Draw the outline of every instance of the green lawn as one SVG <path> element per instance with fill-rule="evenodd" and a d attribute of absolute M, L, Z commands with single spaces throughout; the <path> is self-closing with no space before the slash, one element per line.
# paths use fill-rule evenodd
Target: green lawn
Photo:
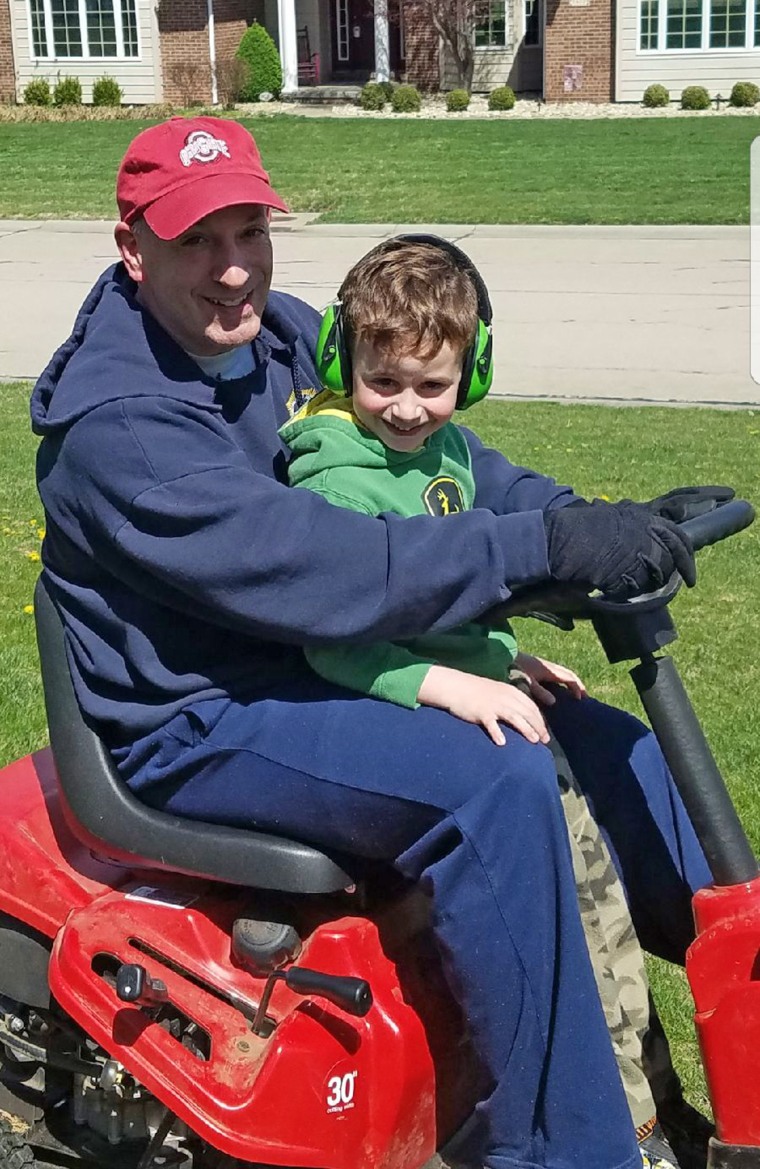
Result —
<path fill-rule="evenodd" d="M 760 124 L 755 118 L 566 120 L 525 120 L 471 121 L 323 119 L 263 115 L 246 123 L 253 129 L 274 182 L 295 210 L 319 212 L 326 222 L 545 223 L 637 224 L 642 223 L 746 224 L 749 214 L 749 148 Z M 5 123 L 0 125 L 0 217 L 113 217 L 113 183 L 118 163 L 131 137 L 148 123 L 118 121 L 70 123 Z"/>
<path fill-rule="evenodd" d="M 554 475 L 583 493 L 648 498 L 675 484 L 727 482 L 760 507 L 760 413 L 685 409 L 619 409 L 574 405 L 492 402 L 476 408 L 467 418 L 485 441 L 505 451 L 513 459 Z M 700 553 L 700 585 L 678 597 L 673 609 L 683 638 L 673 649 L 757 851 L 760 847 L 760 713 L 760 523 L 734 540 Z M 28 612 L 37 571 L 42 515 L 33 484 L 34 441 L 27 423 L 28 386 L 19 383 L 0 386 L 0 561 L 4 566 L 0 612 L 0 765 L 42 744 L 46 739 L 34 643 L 33 619 Z M 519 622 L 518 635 L 525 647 L 574 665 L 595 695 L 638 711 L 638 702 L 624 666 L 609 667 L 588 627 L 565 635 L 537 622 Z M 703 1101 L 699 1067 L 691 1026 L 688 990 L 680 973 L 657 963 L 651 973 L 675 1053 L 694 1100 Z"/>

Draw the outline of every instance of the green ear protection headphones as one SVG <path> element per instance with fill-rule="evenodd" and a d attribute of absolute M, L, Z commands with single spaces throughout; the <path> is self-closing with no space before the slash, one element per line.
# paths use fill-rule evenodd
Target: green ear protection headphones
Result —
<path fill-rule="evenodd" d="M 467 255 L 455 245 L 440 237 L 426 234 L 409 234 L 395 237 L 380 244 L 376 250 L 380 252 L 399 242 L 428 244 L 444 251 L 453 258 L 457 266 L 470 277 L 477 295 L 478 324 L 475 339 L 465 352 L 456 409 L 464 410 L 482 400 L 490 389 L 493 378 L 492 310 L 488 292 L 481 276 Z M 339 301 L 328 307 L 323 316 L 316 348 L 317 371 L 324 387 L 337 395 L 350 396 L 352 389 L 352 372 L 351 357 L 341 305 Z"/>

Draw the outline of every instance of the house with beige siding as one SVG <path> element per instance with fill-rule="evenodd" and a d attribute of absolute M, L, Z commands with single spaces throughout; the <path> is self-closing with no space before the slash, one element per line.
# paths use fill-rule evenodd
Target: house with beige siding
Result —
<path fill-rule="evenodd" d="M 372 78 L 406 80 L 428 90 L 449 89 L 457 82 L 452 58 L 431 23 L 422 21 L 405 0 L 179 0 L 0 0 L 0 100 L 19 100 L 31 78 L 79 77 L 85 101 L 90 101 L 93 81 L 106 74 L 118 80 L 128 104 L 217 102 L 225 63 L 231 59 L 246 27 L 256 19 L 268 29 L 279 47 L 286 95 L 317 85 L 360 84 Z M 640 101 L 645 87 L 661 81 L 675 98 L 687 84 L 700 84 L 725 97 L 736 80 L 760 80 L 760 0 L 489 0 L 475 31 L 474 91 L 484 92 L 507 83 L 519 93 L 541 94 L 546 101 Z"/>
<path fill-rule="evenodd" d="M 29 80 L 45 76 L 53 85 L 59 77 L 77 76 L 82 83 L 84 101 L 90 101 L 93 81 L 106 74 L 117 79 L 129 104 L 195 100 L 212 103 L 217 99 L 216 74 L 235 50 L 245 28 L 256 19 L 270 31 L 281 53 L 286 94 L 306 85 L 360 84 L 374 77 L 404 79 L 427 89 L 450 88 L 456 81 L 451 61 L 433 28 L 405 12 L 404 0 L 253 0 L 0 0 L 0 100 L 20 99 Z M 543 0 L 493 0 L 476 31 L 475 89 L 484 91 L 506 83 L 522 91 L 541 91 Z"/>
<path fill-rule="evenodd" d="M 9 5 L 10 26 L 17 90 L 20 96 L 28 82 L 37 77 L 46 77 L 53 83 L 60 77 L 75 75 L 81 80 L 84 102 L 90 101 L 93 81 L 107 73 L 116 79 L 123 89 L 125 102 L 139 104 L 155 101 L 161 91 L 161 65 L 156 11 L 152 5 L 133 0 L 74 0 L 5 0 Z"/>
<path fill-rule="evenodd" d="M 663 84 L 676 98 L 687 85 L 703 85 L 711 95 L 727 97 L 735 81 L 753 81 L 760 85 L 760 3 L 756 0 L 620 0 L 615 47 L 615 73 L 614 96 L 617 101 L 640 101 L 644 88 L 655 82 Z"/>

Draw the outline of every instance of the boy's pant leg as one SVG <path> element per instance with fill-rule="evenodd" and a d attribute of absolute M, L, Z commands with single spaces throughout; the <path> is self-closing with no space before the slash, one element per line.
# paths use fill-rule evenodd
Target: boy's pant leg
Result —
<path fill-rule="evenodd" d="M 656 1109 L 652 1091 L 644 1068 L 643 1039 L 648 1029 L 650 1008 L 647 978 L 643 955 L 637 939 L 620 881 L 598 827 L 591 816 L 584 797 L 572 784 L 567 785 L 561 781 L 560 791 L 569 831 L 579 907 L 594 974 L 633 1124 L 642 1137 L 644 1127 L 653 1123 Z"/>
<path fill-rule="evenodd" d="M 591 699 L 577 700 L 560 694 L 556 705 L 547 711 L 548 722 L 566 754 L 574 776 L 603 835 L 624 888 L 634 926 L 643 949 L 681 965 L 694 934 L 691 900 L 694 892 L 711 881 L 708 865 L 652 731 L 630 714 Z"/>
<path fill-rule="evenodd" d="M 484 1158 L 489 1169 L 537 1165 L 560 1169 L 636 1169 L 639 1157 L 580 925 L 565 826 L 551 755 L 511 731 L 506 748 L 495 747 L 480 730 L 430 708 L 411 711 L 352 695 L 318 682 L 250 706 L 202 704 L 121 759 L 123 772 L 144 800 L 184 815 L 255 826 L 361 855 L 388 859 L 432 894 L 434 926 L 454 991 L 463 1006 L 494 1088 L 479 1110 L 487 1135 Z"/>
<path fill-rule="evenodd" d="M 599 994 L 621 1079 L 634 1126 L 639 1136 L 654 1123 L 655 1104 L 644 1065 L 643 1040 L 648 1028 L 651 1003 L 643 954 L 637 939 L 621 883 L 599 829 L 590 813 L 587 803 L 575 780 L 567 758 L 553 733 L 549 745 L 555 762 L 563 810 L 567 824 L 580 917 Z M 530 682 L 520 671 L 512 670 L 509 681 L 530 696 Z"/>

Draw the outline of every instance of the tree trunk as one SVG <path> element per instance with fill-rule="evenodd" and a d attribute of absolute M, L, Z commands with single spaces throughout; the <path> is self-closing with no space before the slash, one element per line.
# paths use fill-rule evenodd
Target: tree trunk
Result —
<path fill-rule="evenodd" d="M 483 0 L 405 0 L 410 10 L 416 10 L 424 19 L 432 24 L 442 39 L 452 59 L 457 81 L 457 87 L 471 92 L 474 69 L 474 29 L 477 15 L 481 8 Z"/>

